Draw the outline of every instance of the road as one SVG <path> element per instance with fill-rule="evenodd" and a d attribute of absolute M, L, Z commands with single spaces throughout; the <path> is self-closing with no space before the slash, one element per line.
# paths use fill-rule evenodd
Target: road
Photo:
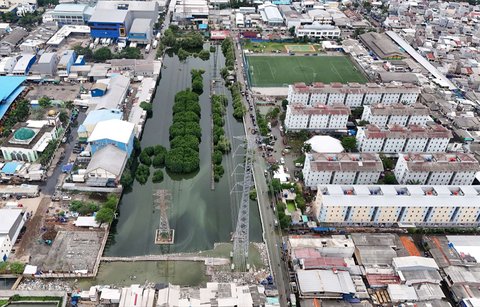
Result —
<path fill-rule="evenodd" d="M 62 174 L 61 167 L 64 164 L 69 161 L 70 157 L 72 153 L 75 142 L 78 140 L 78 136 L 77 132 L 78 126 L 70 127 L 71 131 L 67 143 L 61 145 L 58 147 L 64 149 L 65 158 L 61 162 L 54 165 L 53 173 L 49 176 L 48 176 L 47 180 L 43 182 L 39 185 L 42 190 L 42 193 L 46 195 L 53 195 L 56 189 L 57 184 L 61 174 Z M 82 123 L 86 117 L 86 113 L 81 109 L 77 118 L 76 123 Z M 55 157 L 52 163 L 56 163 L 57 159 Z M 57 155 L 59 152 L 57 150 Z"/>
<path fill-rule="evenodd" d="M 266 162 L 257 148 L 255 152 L 254 164 L 253 166 L 255 183 L 262 222 L 263 232 L 264 239 L 267 247 L 270 263 L 271 271 L 279 292 L 280 306 L 288 306 L 287 300 L 290 294 L 288 269 L 285 262 L 282 259 L 281 246 L 282 248 L 282 239 L 280 227 L 275 227 L 275 220 L 278 220 L 277 213 L 270 207 L 271 201 L 268 195 L 268 187 L 264 172 L 267 168 Z M 243 100 L 248 111 L 251 104 L 253 107 L 253 98 L 245 80 L 245 73 L 243 69 L 242 56 L 239 42 L 237 37 L 234 37 L 236 58 L 236 67 L 237 81 L 241 84 L 245 85 L 246 89 L 246 94 Z M 255 128 L 249 114 L 245 116 L 245 127 L 248 134 Z M 255 108 L 253 108 L 253 111 L 249 111 L 256 119 Z"/>

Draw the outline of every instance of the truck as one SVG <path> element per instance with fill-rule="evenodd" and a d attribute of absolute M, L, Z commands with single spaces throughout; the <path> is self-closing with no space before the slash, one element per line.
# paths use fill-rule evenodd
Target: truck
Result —
<path fill-rule="evenodd" d="M 94 45 L 98 45 L 98 44 L 100 40 L 99 38 L 96 38 L 94 42 Z"/>
<path fill-rule="evenodd" d="M 147 44 L 145 48 L 145 52 L 148 53 L 150 52 L 150 49 L 151 45 L 149 44 Z"/>
<path fill-rule="evenodd" d="M 152 48 L 155 49 L 158 47 L 158 40 L 154 40 L 152 44 Z"/>

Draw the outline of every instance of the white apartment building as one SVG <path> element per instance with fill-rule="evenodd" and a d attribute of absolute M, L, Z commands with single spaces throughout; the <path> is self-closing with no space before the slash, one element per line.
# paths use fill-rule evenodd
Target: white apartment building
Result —
<path fill-rule="evenodd" d="M 346 127 L 350 113 L 350 108 L 343 105 L 330 105 L 304 106 L 296 104 L 298 105 L 288 105 L 287 108 L 285 120 L 285 126 L 287 131 L 310 130 L 335 129 L 346 129 Z"/>
<path fill-rule="evenodd" d="M 325 84 L 318 82 L 308 86 L 304 83 L 297 83 L 289 85 L 287 101 L 291 104 L 300 104 L 308 106 L 324 105 L 343 104 L 350 107 L 357 107 L 381 103 L 387 105 L 400 103 L 408 105 L 416 103 L 420 93 L 420 88 L 414 85 L 406 83 L 402 84 L 396 83 L 381 85 L 370 83 L 365 84 L 351 83 L 346 84 L 336 83 Z"/>
<path fill-rule="evenodd" d="M 297 37 L 319 38 L 322 39 L 334 39 L 340 37 L 341 31 L 337 26 L 331 25 L 322 24 L 318 22 L 314 22 L 311 24 L 307 24 L 300 26 L 296 27 L 295 33 Z"/>
<path fill-rule="evenodd" d="M 421 103 L 415 103 L 411 105 L 405 105 L 400 103 L 387 105 L 381 104 L 376 104 L 369 106 L 365 105 L 361 119 L 367 121 L 372 124 L 382 127 L 393 124 L 399 125 L 404 127 L 412 124 L 419 125 L 425 125 L 433 120 L 429 115 L 429 109 Z"/>
<path fill-rule="evenodd" d="M 380 175 L 383 170 L 383 164 L 378 154 L 363 153 L 359 154 L 349 153 L 307 153 L 302 172 L 305 186 L 315 190 L 319 184 L 372 184 L 378 182 Z"/>
<path fill-rule="evenodd" d="M 399 154 L 398 160 L 394 172 L 397 181 L 401 184 L 416 184 L 439 185 L 471 185 L 480 169 L 479 163 L 472 154 L 458 153 L 425 153 L 427 154 L 419 153 L 415 154 Z"/>
<path fill-rule="evenodd" d="M 319 185 L 316 198 L 313 207 L 314 213 L 320 223 L 355 225 L 392 225 L 396 223 L 431 226 L 480 225 L 480 187 L 476 186 L 413 185 L 404 186 L 400 185 L 357 185 L 353 186 L 343 185 Z"/>
<path fill-rule="evenodd" d="M 411 125 L 404 127 L 397 125 L 389 125 L 385 128 L 381 128 L 370 124 L 365 127 L 359 127 L 356 137 L 357 143 L 357 147 L 360 152 L 387 153 L 402 153 L 425 152 L 434 153 L 446 151 L 448 143 L 452 137 L 451 131 L 441 125 L 435 124 L 431 124 L 423 126 L 415 125 Z"/>

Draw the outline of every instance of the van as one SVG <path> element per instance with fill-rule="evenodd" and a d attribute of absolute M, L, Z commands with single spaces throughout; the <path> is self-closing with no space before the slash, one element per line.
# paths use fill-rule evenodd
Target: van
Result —
<path fill-rule="evenodd" d="M 278 221 L 276 218 L 274 221 L 275 227 L 278 227 Z"/>

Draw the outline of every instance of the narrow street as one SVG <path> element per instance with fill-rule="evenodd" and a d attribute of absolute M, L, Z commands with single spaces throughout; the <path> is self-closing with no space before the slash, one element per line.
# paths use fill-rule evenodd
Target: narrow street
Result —
<path fill-rule="evenodd" d="M 288 306 L 287 299 L 290 295 L 289 286 L 288 268 L 282 258 L 281 250 L 282 246 L 282 239 L 280 227 L 275 227 L 275 222 L 278 218 L 276 212 L 271 207 L 271 202 L 268 195 L 268 187 L 264 172 L 267 168 L 265 161 L 260 152 L 256 148 L 253 171 L 258 203 L 259 205 L 263 229 L 263 235 L 268 251 L 271 270 L 279 293 L 280 303 L 281 306 Z M 235 48 L 237 82 L 245 86 L 246 97 L 244 95 L 244 102 L 247 110 L 249 110 L 249 104 L 253 104 L 253 98 L 247 98 L 251 97 L 251 93 L 246 82 L 243 68 L 241 47 L 237 37 L 233 37 Z M 245 116 L 245 129 L 247 133 L 247 137 L 255 137 L 249 133 L 255 129 L 249 115 Z M 256 119 L 255 108 L 253 108 L 253 111 L 249 111 Z"/>

